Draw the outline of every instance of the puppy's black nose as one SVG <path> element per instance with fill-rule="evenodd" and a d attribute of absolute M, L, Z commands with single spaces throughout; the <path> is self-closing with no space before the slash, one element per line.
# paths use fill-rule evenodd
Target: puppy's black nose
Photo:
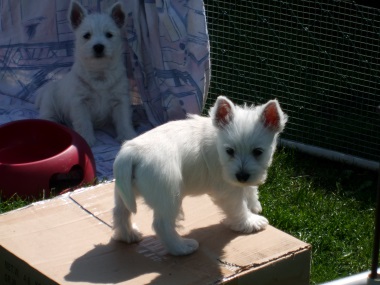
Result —
<path fill-rule="evenodd" d="M 93 46 L 93 49 L 96 57 L 100 57 L 103 56 L 104 49 L 104 45 L 100 44 L 97 44 Z"/>
<path fill-rule="evenodd" d="M 236 173 L 235 175 L 238 181 L 241 182 L 246 182 L 249 178 L 250 176 L 251 175 L 243 171 L 240 172 Z"/>

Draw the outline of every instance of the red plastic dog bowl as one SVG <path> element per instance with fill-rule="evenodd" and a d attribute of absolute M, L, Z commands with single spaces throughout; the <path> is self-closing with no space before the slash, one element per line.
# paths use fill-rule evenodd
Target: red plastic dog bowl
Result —
<path fill-rule="evenodd" d="M 47 193 L 53 189 L 74 187 L 84 183 L 90 183 L 94 182 L 96 171 L 94 158 L 90 148 L 84 139 L 78 134 L 72 130 L 64 126 L 45 120 L 32 119 L 11 122 L 0 126 L 0 192 L 5 199 L 16 193 L 21 196 L 30 196 L 41 197 L 44 190 Z"/>

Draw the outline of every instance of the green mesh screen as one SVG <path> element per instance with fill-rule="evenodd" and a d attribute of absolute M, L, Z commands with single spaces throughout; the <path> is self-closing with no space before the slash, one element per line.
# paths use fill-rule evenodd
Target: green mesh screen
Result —
<path fill-rule="evenodd" d="M 277 98 L 290 119 L 282 138 L 333 150 L 375 161 L 380 161 L 380 115 L 375 111 L 380 102 L 379 84 L 380 54 L 380 10 L 355 4 L 354 1 L 275 1 L 205 0 L 211 46 L 212 74 L 210 91 L 206 106 L 207 110 L 218 95 L 225 95 L 238 103 L 247 102 L 257 104 L 265 103 L 268 99 Z"/>

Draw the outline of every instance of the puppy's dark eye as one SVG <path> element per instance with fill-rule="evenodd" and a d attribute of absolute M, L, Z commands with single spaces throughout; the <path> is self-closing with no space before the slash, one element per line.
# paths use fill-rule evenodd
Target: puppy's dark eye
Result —
<path fill-rule="evenodd" d="M 234 155 L 234 149 L 233 149 L 229 147 L 226 148 L 226 152 L 229 156 L 233 157 Z"/>
<path fill-rule="evenodd" d="M 258 157 L 263 153 L 263 149 L 259 148 L 254 148 L 252 152 L 253 156 Z"/>
<path fill-rule="evenodd" d="M 109 32 L 108 32 L 105 34 L 106 38 L 112 38 L 113 36 L 113 34 Z"/>
<path fill-rule="evenodd" d="M 91 34 L 89 33 L 85 33 L 83 36 L 84 39 L 90 39 L 91 38 Z"/>

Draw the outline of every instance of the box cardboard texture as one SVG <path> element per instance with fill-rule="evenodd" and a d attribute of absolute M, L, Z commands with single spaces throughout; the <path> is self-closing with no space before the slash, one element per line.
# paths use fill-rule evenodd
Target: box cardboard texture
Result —
<path fill-rule="evenodd" d="M 206 195 L 198 197 L 185 198 L 183 204 L 185 219 L 182 223 L 181 234 L 198 240 L 200 244 L 199 250 L 190 256 L 176 257 L 167 254 L 151 229 L 152 212 L 142 201 L 138 199 L 138 213 L 133 217 L 143 234 L 143 239 L 140 243 L 130 245 L 110 240 L 112 229 L 113 183 L 107 183 L 93 188 L 83 189 L 17 210 L 0 215 L 0 284 L 6 285 L 85 284 L 254 284 L 277 284 L 286 285 L 309 284 L 310 261 L 311 257 L 309 245 L 293 237 L 270 226 L 265 230 L 254 234 L 244 235 L 233 232 L 221 223 L 223 216 Z"/>

